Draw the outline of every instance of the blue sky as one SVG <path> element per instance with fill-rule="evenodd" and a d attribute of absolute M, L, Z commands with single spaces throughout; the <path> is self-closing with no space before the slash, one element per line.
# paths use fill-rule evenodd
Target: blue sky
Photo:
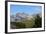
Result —
<path fill-rule="evenodd" d="M 28 6 L 30 5 L 12 5 L 11 3 L 10 8 L 10 14 L 16 15 L 14 14 L 19 13 L 24 13 L 22 12 L 29 14 L 29 15 L 36 14 L 42 12 L 42 7 L 40 6 L 36 6 L 32 5 Z"/>

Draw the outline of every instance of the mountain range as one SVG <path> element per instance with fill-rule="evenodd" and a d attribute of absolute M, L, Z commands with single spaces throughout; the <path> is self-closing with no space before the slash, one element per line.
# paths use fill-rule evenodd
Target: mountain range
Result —
<path fill-rule="evenodd" d="M 25 13 L 16 13 L 16 15 L 11 15 L 10 17 L 10 21 L 13 22 L 21 22 L 19 21 L 27 19 L 30 20 L 32 18 L 34 18 L 32 17 L 36 15 L 29 15 Z M 39 16 L 41 16 L 41 13 L 39 13 Z"/>

